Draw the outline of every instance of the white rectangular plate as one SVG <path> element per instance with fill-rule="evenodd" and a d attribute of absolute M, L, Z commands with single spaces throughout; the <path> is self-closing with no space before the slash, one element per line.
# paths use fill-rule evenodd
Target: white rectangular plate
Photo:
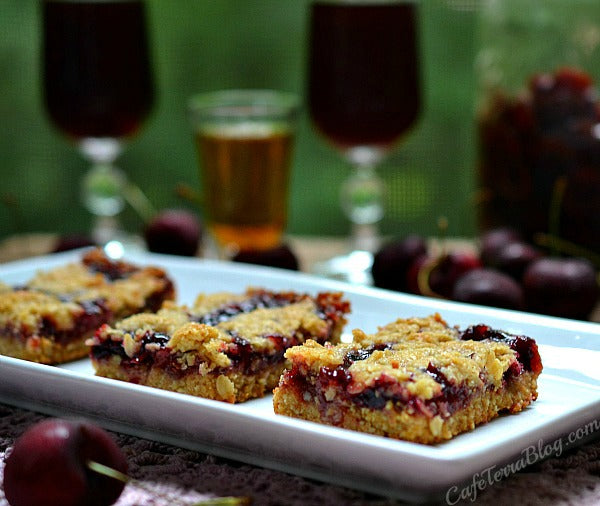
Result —
<path fill-rule="evenodd" d="M 126 259 L 141 264 L 153 264 L 163 266 L 175 280 L 179 303 L 191 303 L 199 292 L 232 291 L 239 292 L 250 286 L 315 293 L 319 291 L 343 291 L 351 302 L 353 311 L 347 329 L 360 328 L 368 332 L 399 317 L 422 316 L 439 311 L 449 324 L 463 327 L 482 322 L 509 332 L 529 335 L 538 342 L 545 367 L 539 381 L 539 399 L 520 414 L 504 416 L 443 444 L 428 446 L 364 434 L 274 415 L 271 396 L 234 405 L 96 377 L 87 359 L 55 367 L 0 356 L 0 401 L 55 415 L 74 414 L 85 416 L 108 428 L 332 483 L 410 500 L 427 500 L 444 497 L 452 504 L 476 478 L 485 487 L 503 476 L 551 455 L 556 455 L 594 435 L 600 427 L 600 325 L 431 299 L 346 284 L 298 273 L 239 264 L 131 252 Z M 0 280 L 9 284 L 24 282 L 38 269 L 46 269 L 79 258 L 81 252 L 70 252 L 0 265 Z"/>

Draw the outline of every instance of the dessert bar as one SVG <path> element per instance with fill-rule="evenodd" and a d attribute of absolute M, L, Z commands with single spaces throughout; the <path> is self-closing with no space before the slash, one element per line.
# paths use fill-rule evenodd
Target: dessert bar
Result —
<path fill-rule="evenodd" d="M 154 311 L 160 308 L 163 302 L 174 298 L 175 292 L 173 283 L 162 269 L 153 266 L 143 267 L 107 257 L 101 249 L 92 249 L 83 253 L 80 261 L 66 264 L 50 270 L 39 271 L 27 282 L 19 286 L 0 285 L 0 354 L 42 363 L 53 364 L 85 357 L 89 350 L 84 343 L 99 326 L 142 311 Z"/>
<path fill-rule="evenodd" d="M 311 339 L 321 343 L 338 343 L 350 306 L 340 293 L 320 293 L 316 297 L 293 292 L 274 292 L 261 289 L 250 289 L 244 294 L 219 293 L 199 296 L 191 307 L 167 303 L 155 314 L 139 314 L 121 321 L 112 327 L 103 325 L 88 342 L 96 375 L 233 403 L 263 396 L 276 386 L 285 364 L 284 354 L 287 349 Z"/>
<path fill-rule="evenodd" d="M 543 367 L 535 341 L 531 338 L 495 330 L 486 325 L 475 325 L 463 331 L 449 327 L 438 314 L 423 318 L 400 319 L 380 328 L 375 334 L 369 335 L 360 330 L 353 331 L 353 343 L 331 346 L 309 341 L 285 352 L 291 364 L 282 376 L 273 398 L 275 413 L 359 431 L 426 444 L 441 442 L 491 420 L 503 412 L 514 413 L 521 411 L 537 398 L 537 379 Z"/>

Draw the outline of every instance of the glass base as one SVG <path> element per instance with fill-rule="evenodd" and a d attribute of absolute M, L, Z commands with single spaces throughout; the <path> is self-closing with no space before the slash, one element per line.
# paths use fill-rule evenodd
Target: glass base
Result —
<path fill-rule="evenodd" d="M 344 255 L 339 256 L 317 263 L 313 267 L 313 274 L 354 284 L 369 285 L 373 283 L 371 272 L 373 260 L 373 253 L 363 250 L 357 250 Z"/>
<path fill-rule="evenodd" d="M 140 237 L 123 233 L 103 244 L 102 247 L 107 256 L 116 260 L 120 259 L 129 254 L 139 254 L 147 251 L 144 242 Z"/>
<path fill-rule="evenodd" d="M 145 245 L 143 239 L 139 236 L 128 233 L 120 228 L 118 220 L 114 217 L 101 216 L 96 219 L 93 229 L 92 234 L 93 241 L 102 247 L 109 258 L 118 259 L 122 257 L 127 253 L 145 251 Z"/>

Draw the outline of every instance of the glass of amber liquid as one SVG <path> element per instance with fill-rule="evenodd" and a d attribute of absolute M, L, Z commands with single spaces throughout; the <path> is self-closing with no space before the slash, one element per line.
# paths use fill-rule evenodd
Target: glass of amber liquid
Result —
<path fill-rule="evenodd" d="M 280 244 L 287 222 L 288 194 L 298 106 L 298 99 L 292 94 L 271 90 L 224 90 L 193 96 L 189 101 L 189 111 L 199 157 L 204 217 L 220 257 L 228 258 L 240 251 L 270 249 Z"/>

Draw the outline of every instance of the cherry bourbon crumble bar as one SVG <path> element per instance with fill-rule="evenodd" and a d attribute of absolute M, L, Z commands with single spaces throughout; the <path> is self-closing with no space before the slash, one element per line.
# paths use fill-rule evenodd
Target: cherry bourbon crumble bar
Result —
<path fill-rule="evenodd" d="M 118 322 L 114 327 L 103 325 L 89 341 L 90 355 L 97 375 L 159 388 L 233 403 L 264 396 L 276 386 L 285 365 L 284 353 L 290 347 L 301 344 L 310 338 L 320 343 L 338 343 L 350 306 L 339 293 L 321 293 L 315 297 L 293 292 L 276 292 L 259 289 L 251 289 L 243 294 L 219 293 L 199 296 L 191 307 L 167 303 L 155 314 L 140 314 Z"/>
<path fill-rule="evenodd" d="M 537 379 L 543 368 L 535 341 L 528 337 L 497 331 L 485 325 L 475 325 L 463 331 L 449 327 L 438 314 L 425 318 L 400 319 L 381 328 L 371 336 L 360 330 L 353 331 L 353 344 L 322 345 L 313 341 L 292 348 L 285 353 L 292 365 L 284 373 L 274 393 L 274 409 L 276 413 L 359 431 L 426 444 L 441 442 L 494 418 L 502 412 L 518 413 L 537 398 Z"/>
<path fill-rule="evenodd" d="M 108 258 L 101 249 L 93 249 L 82 254 L 81 260 L 51 269 L 37 272 L 32 279 L 20 286 L 12 287 L 5 285 L 0 286 L 0 354 L 42 363 L 53 364 L 86 357 L 89 350 L 85 342 L 101 324 L 113 322 L 141 311 L 156 311 L 165 300 L 173 299 L 175 295 L 174 285 L 162 269 L 155 267 L 139 267 L 127 262 Z"/>

